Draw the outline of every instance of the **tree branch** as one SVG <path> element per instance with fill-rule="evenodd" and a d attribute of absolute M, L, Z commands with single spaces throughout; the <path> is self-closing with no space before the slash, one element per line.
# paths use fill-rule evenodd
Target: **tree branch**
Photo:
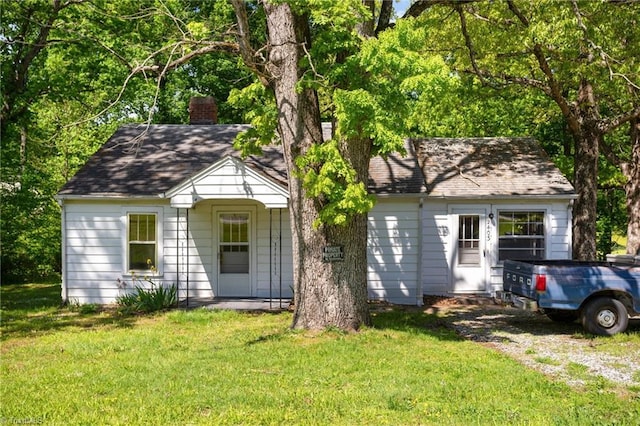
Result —
<path fill-rule="evenodd" d="M 50 33 L 59 17 L 62 10 L 73 5 L 82 3 L 86 0 L 71 0 L 63 3 L 59 0 L 52 0 L 52 10 L 47 12 L 47 19 L 43 22 L 36 22 L 34 17 L 35 10 L 30 8 L 26 10 L 24 22 L 26 22 L 21 31 L 16 42 L 12 43 L 20 46 L 15 52 L 13 56 L 13 65 L 9 74 L 8 83 L 3 91 L 3 101 L 0 110 L 0 132 L 4 133 L 8 122 L 12 120 L 16 115 L 15 110 L 15 101 L 19 96 L 25 92 L 29 77 L 29 70 L 33 62 L 40 53 L 51 44 L 49 37 Z M 39 27 L 35 40 L 32 42 L 26 39 L 29 32 L 29 24 L 36 23 Z"/>
<path fill-rule="evenodd" d="M 164 48 L 151 54 L 144 60 L 142 65 L 131 67 L 131 74 L 148 73 L 159 75 L 163 74 L 159 72 L 162 68 L 163 73 L 177 68 L 195 57 L 205 54 L 215 52 L 219 52 L 238 53 L 239 49 L 237 44 L 228 42 L 181 41 Z M 156 65 L 143 65 L 167 49 L 171 49 L 173 55 L 178 47 L 188 45 L 192 43 L 196 45 L 201 44 L 205 44 L 205 46 L 187 53 L 172 61 L 167 62 L 164 66 Z"/>
<path fill-rule="evenodd" d="M 393 0 L 383 0 L 381 7 L 377 25 L 375 29 L 375 34 L 376 36 L 382 31 L 389 27 L 390 23 L 390 19 L 393 11 Z"/>
<path fill-rule="evenodd" d="M 540 69 L 546 77 L 548 88 L 545 93 L 553 99 L 560 108 L 574 134 L 580 133 L 580 125 L 573 112 L 571 107 L 563 95 L 562 87 L 556 79 L 547 59 L 539 43 L 535 43 L 533 49 L 533 53 L 538 63 Z M 526 28 L 530 27 L 530 22 L 526 16 L 522 13 L 512 0 L 507 0 L 508 7 Z"/>
<path fill-rule="evenodd" d="M 609 119 L 604 119 L 600 120 L 599 124 L 599 128 L 603 133 L 607 133 L 634 119 L 640 119 L 640 106 L 638 106 L 630 111 Z"/>
<path fill-rule="evenodd" d="M 401 19 L 412 17 L 418 17 L 425 11 L 431 7 L 437 5 L 455 5 L 459 4 L 470 3 L 479 0 L 417 0 L 409 7 Z"/>
<path fill-rule="evenodd" d="M 465 44 L 469 53 L 471 64 L 475 74 L 477 75 L 483 85 L 487 85 L 487 82 L 484 78 L 477 64 L 476 57 L 476 52 L 469 34 L 463 8 L 459 3 L 454 6 L 458 14 L 460 19 L 462 33 L 465 41 Z"/>
<path fill-rule="evenodd" d="M 529 27 L 530 23 L 527 17 L 522 14 L 520 10 L 516 7 L 512 0 L 507 0 L 507 3 L 508 7 L 520 21 L 525 27 Z"/>
<path fill-rule="evenodd" d="M 375 23 L 374 25 L 375 17 L 375 0 L 362 0 L 363 5 L 368 9 L 368 16 L 363 17 L 363 18 L 356 26 L 356 30 L 358 34 L 362 37 L 369 38 L 375 35 L 374 31 Z"/>
<path fill-rule="evenodd" d="M 251 45 L 250 40 L 250 29 L 245 1 L 243 0 L 231 0 L 235 12 L 238 31 L 237 36 L 238 46 L 239 52 L 244 62 L 258 77 L 263 85 L 269 87 L 271 84 L 269 76 L 265 70 L 265 63 L 256 61 L 257 54 Z"/>
<path fill-rule="evenodd" d="M 631 86 L 636 89 L 640 89 L 640 87 L 629 79 L 629 77 L 623 74 L 615 72 L 612 67 L 611 62 L 620 63 L 603 50 L 604 49 L 589 38 L 587 27 L 582 18 L 582 14 L 576 1 L 572 0 L 571 2 L 572 6 L 572 10 L 576 19 L 578 26 L 582 32 L 585 43 L 593 50 L 597 52 L 609 71 L 610 78 L 619 77 L 626 81 Z M 591 55 L 588 56 L 592 59 Z"/>

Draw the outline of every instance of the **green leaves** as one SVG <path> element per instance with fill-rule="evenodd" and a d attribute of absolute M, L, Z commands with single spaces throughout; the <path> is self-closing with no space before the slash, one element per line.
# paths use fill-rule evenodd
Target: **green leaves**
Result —
<path fill-rule="evenodd" d="M 233 89 L 230 94 L 228 100 L 231 105 L 237 109 L 243 112 L 244 119 L 251 125 L 250 129 L 239 134 L 234 142 L 234 148 L 241 151 L 243 157 L 254 154 L 258 155 L 262 153 L 262 147 L 273 143 L 275 138 L 277 122 L 277 109 L 273 98 L 273 94 L 259 82 L 255 82 L 243 89 Z"/>
<path fill-rule="evenodd" d="M 375 198 L 369 195 L 365 183 L 357 181 L 355 169 L 340 154 L 337 140 L 331 140 L 323 144 L 313 145 L 305 155 L 299 156 L 296 160 L 299 176 L 309 196 L 318 200 L 322 205 L 319 218 L 315 221 L 314 226 L 318 227 L 322 224 L 339 225 L 344 225 L 350 215 L 356 213 L 360 214 L 368 212 L 374 206 Z"/>

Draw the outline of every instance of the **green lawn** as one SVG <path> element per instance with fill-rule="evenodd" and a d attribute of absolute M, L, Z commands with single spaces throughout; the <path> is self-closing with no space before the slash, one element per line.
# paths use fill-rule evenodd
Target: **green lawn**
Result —
<path fill-rule="evenodd" d="M 91 313 L 92 309 L 60 308 L 57 285 L 2 286 L 2 333 L 0 384 L 0 418 L 2 423 L 37 422 L 43 424 L 148 424 L 171 425 L 202 424 L 496 424 L 576 424 L 640 424 L 640 396 L 631 393 L 621 396 L 602 388 L 578 391 L 547 378 L 482 345 L 458 339 L 436 315 L 396 310 L 375 313 L 375 327 L 352 335 L 330 330 L 318 333 L 289 331 L 290 314 L 248 314 L 209 310 L 175 311 L 145 317 L 122 317 L 111 311 Z"/>

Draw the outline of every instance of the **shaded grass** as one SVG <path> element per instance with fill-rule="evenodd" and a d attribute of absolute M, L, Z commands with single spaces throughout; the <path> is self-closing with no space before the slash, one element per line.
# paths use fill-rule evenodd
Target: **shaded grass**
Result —
<path fill-rule="evenodd" d="M 47 283 L 6 285 L 0 286 L 0 340 L 22 337 L 36 337 L 60 330 L 81 329 L 96 327 L 129 327 L 135 322 L 136 318 L 119 315 L 115 315 L 114 309 L 102 307 L 95 305 L 72 305 L 63 306 L 60 294 L 61 287 L 59 282 Z"/>
<path fill-rule="evenodd" d="M 31 334 L 11 333 L 2 344 L 0 419 L 39 419 L 46 424 L 412 424 L 635 424 L 640 423 L 640 399 L 623 399 L 599 390 L 579 392 L 527 369 L 504 356 L 475 343 L 461 340 L 434 315 L 396 310 L 374 312 L 374 327 L 350 334 L 338 331 L 308 332 L 289 330 L 291 314 L 248 314 L 200 309 L 189 311 L 173 311 L 149 317 L 135 317 L 124 327 L 114 327 L 103 319 L 108 313 L 77 317 L 80 323 L 92 323 L 91 327 L 66 326 L 52 327 Z"/>

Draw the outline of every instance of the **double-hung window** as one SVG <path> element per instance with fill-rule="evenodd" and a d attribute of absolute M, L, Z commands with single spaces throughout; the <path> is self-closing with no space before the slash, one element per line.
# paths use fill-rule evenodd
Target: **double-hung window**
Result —
<path fill-rule="evenodd" d="M 146 271 L 156 269 L 158 265 L 158 243 L 157 220 L 157 214 L 153 213 L 128 213 L 128 271 Z"/>
<path fill-rule="evenodd" d="M 506 259 L 530 260 L 545 259 L 545 227 L 544 223 L 545 211 L 499 211 L 498 225 L 499 251 L 499 260 L 502 261 Z"/>

